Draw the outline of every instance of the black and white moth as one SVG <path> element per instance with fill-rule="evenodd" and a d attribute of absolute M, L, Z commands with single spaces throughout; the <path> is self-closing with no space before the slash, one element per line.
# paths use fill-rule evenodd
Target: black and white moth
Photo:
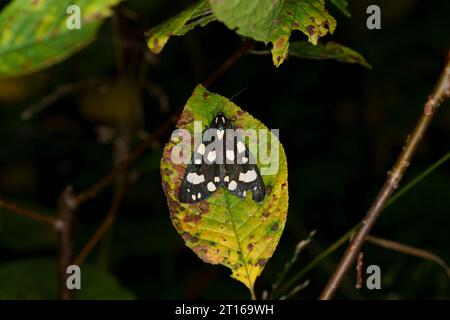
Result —
<path fill-rule="evenodd" d="M 247 193 L 251 191 L 253 200 L 259 202 L 263 200 L 266 192 L 264 183 L 261 176 L 258 168 L 242 137 L 230 134 L 235 129 L 231 121 L 220 112 L 216 115 L 207 129 L 214 129 L 214 140 L 221 144 L 223 153 L 221 157 L 216 154 L 216 150 L 210 151 L 206 151 L 209 144 L 213 143 L 213 140 L 208 143 L 201 142 L 195 149 L 190 163 L 187 168 L 179 190 L 179 198 L 180 202 L 189 203 L 195 203 L 206 199 L 217 190 L 223 187 L 229 192 L 243 199 L 246 197 Z M 216 161 L 220 159 L 224 161 Z"/>

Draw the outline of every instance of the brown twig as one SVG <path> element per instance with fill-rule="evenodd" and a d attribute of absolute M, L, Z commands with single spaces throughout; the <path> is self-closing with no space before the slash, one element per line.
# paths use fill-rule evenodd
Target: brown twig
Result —
<path fill-rule="evenodd" d="M 3 208 L 11 212 L 15 213 L 19 215 L 24 216 L 36 221 L 45 223 L 54 226 L 55 221 L 54 217 L 34 212 L 34 211 L 20 207 L 13 203 L 6 201 L 0 199 L 0 208 Z"/>
<path fill-rule="evenodd" d="M 58 218 L 55 222 L 55 229 L 59 236 L 59 273 L 60 277 L 59 290 L 59 297 L 63 300 L 67 300 L 72 298 L 72 294 L 67 285 L 67 267 L 72 264 L 73 248 L 73 238 L 72 240 L 73 230 L 74 215 L 77 205 L 72 186 L 68 186 L 63 190 L 58 199 Z"/>
<path fill-rule="evenodd" d="M 72 83 L 67 83 L 59 86 L 51 93 L 30 106 L 21 113 L 21 120 L 29 120 L 37 113 L 41 111 L 63 97 L 73 92 L 75 92 L 87 87 L 90 87 L 96 85 L 102 81 L 102 79 L 92 78 L 94 79 L 87 79 L 79 81 Z"/>
<path fill-rule="evenodd" d="M 360 252 L 358 256 L 358 258 L 356 268 L 357 278 L 357 282 L 355 286 L 357 289 L 361 289 L 363 280 L 362 277 L 363 259 L 364 255 L 363 252 Z"/>
<path fill-rule="evenodd" d="M 160 138 L 167 132 L 171 129 L 178 117 L 178 112 L 165 121 L 154 133 L 149 136 L 149 138 L 134 150 L 133 150 L 127 158 L 122 161 L 110 172 L 104 176 L 93 185 L 87 189 L 79 193 L 76 197 L 77 203 L 81 204 L 90 199 L 95 197 L 98 193 L 111 183 L 117 174 L 124 172 L 127 168 L 142 156 L 147 149 L 157 143 Z"/>
<path fill-rule="evenodd" d="M 204 87 L 208 87 L 210 86 L 220 77 L 244 55 L 250 51 L 254 46 L 254 41 L 250 40 L 247 40 L 241 48 L 230 56 L 220 67 L 203 82 Z"/>
<path fill-rule="evenodd" d="M 394 241 L 373 236 L 369 235 L 366 240 L 371 243 L 386 249 L 402 253 L 420 258 L 434 262 L 442 267 L 446 272 L 448 277 L 450 278 L 450 268 L 447 264 L 442 258 L 437 255 L 426 250 L 414 247 L 400 243 Z"/>
<path fill-rule="evenodd" d="M 352 240 L 331 277 L 319 298 L 325 300 L 331 299 L 341 283 L 343 278 L 349 269 L 378 218 L 380 213 L 394 191 L 398 186 L 411 161 L 414 154 L 426 131 L 436 111 L 444 100 L 450 97 L 450 52 L 449 50 L 447 63 L 433 91 L 425 105 L 420 118 L 414 130 L 407 140 L 405 145 L 393 168 L 388 174 L 387 178 L 381 189 L 370 207 L 359 228 L 356 234 Z"/>
<path fill-rule="evenodd" d="M 79 254 L 75 259 L 74 264 L 81 265 L 85 260 L 88 255 L 92 250 L 95 246 L 101 239 L 109 228 L 114 222 L 116 218 L 118 209 L 123 199 L 125 192 L 125 187 L 122 186 L 117 192 L 112 200 L 110 207 L 104 219 L 98 228 L 88 242 L 83 248 Z"/>

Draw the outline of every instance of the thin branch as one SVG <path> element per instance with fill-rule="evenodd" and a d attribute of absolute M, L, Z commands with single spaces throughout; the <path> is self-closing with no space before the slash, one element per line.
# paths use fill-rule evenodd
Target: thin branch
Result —
<path fill-rule="evenodd" d="M 250 51 L 254 46 L 254 42 L 251 40 L 247 40 L 241 48 L 230 56 L 216 71 L 203 82 L 204 87 L 208 87 L 210 86 L 229 69 L 244 55 Z"/>
<path fill-rule="evenodd" d="M 42 214 L 20 207 L 13 203 L 5 201 L 1 199 L 0 200 L 0 208 L 2 208 L 22 216 L 24 216 L 36 221 L 45 223 L 54 226 L 55 222 L 55 221 L 54 217 L 47 215 Z"/>
<path fill-rule="evenodd" d="M 415 128 L 407 140 L 405 145 L 393 168 L 389 173 L 385 182 L 363 220 L 357 233 L 352 240 L 340 261 L 334 273 L 331 277 L 319 298 L 325 300 L 331 299 L 341 283 L 343 278 L 349 269 L 378 218 L 380 213 L 385 206 L 393 192 L 397 189 L 400 182 L 411 161 L 413 156 L 425 133 L 435 113 L 438 109 L 442 102 L 450 96 L 450 52 L 449 50 L 447 63 L 433 91 L 425 105 L 420 118 Z"/>
<path fill-rule="evenodd" d="M 386 249 L 402 253 L 420 258 L 431 261 L 441 266 L 446 272 L 448 277 L 450 278 L 450 268 L 447 264 L 442 258 L 437 255 L 426 250 L 414 247 L 400 243 L 394 241 L 373 236 L 369 235 L 366 240 L 371 243 Z"/>
<path fill-rule="evenodd" d="M 29 120 L 37 113 L 42 111 L 46 108 L 66 95 L 80 90 L 86 87 L 94 86 L 102 80 L 94 78 L 92 79 L 83 80 L 76 82 L 72 83 L 68 83 L 58 86 L 53 92 L 46 96 L 41 99 L 27 108 L 21 113 L 21 120 Z"/>
<path fill-rule="evenodd" d="M 125 191 L 125 187 L 120 187 L 112 200 L 110 207 L 104 219 L 101 224 L 87 243 L 76 258 L 73 264 L 81 265 L 85 260 L 88 255 L 102 238 L 109 228 L 114 222 L 116 218 L 118 209 L 124 197 Z"/>
<path fill-rule="evenodd" d="M 55 229 L 59 236 L 59 274 L 60 278 L 59 289 L 59 297 L 63 300 L 68 300 L 72 298 L 72 293 L 67 286 L 67 267 L 72 264 L 73 248 L 73 231 L 74 213 L 76 209 L 76 202 L 72 187 L 68 186 L 63 190 L 58 199 L 58 218 L 55 224 Z"/>
<path fill-rule="evenodd" d="M 178 118 L 178 112 L 168 119 L 152 134 L 151 134 L 147 140 L 134 150 L 133 150 L 127 158 L 119 163 L 113 170 L 104 176 L 97 182 L 93 185 L 87 189 L 79 193 L 76 198 L 78 204 L 81 204 L 88 200 L 93 198 L 102 190 L 112 182 L 116 175 L 123 172 L 132 164 L 142 156 L 146 150 L 155 144 L 164 134 L 170 130 Z"/>

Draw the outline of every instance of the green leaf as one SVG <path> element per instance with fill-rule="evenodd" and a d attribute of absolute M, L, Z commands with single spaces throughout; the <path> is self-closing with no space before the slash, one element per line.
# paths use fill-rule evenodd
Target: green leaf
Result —
<path fill-rule="evenodd" d="M 291 47 L 289 53 L 290 55 L 302 58 L 315 59 L 334 59 L 340 62 L 349 63 L 354 63 L 359 64 L 371 69 L 371 66 L 367 62 L 363 56 L 357 52 L 347 47 L 337 43 L 333 42 L 329 42 L 325 44 L 319 43 L 315 46 L 305 41 L 291 43 Z"/>
<path fill-rule="evenodd" d="M 168 201 L 171 219 L 175 227 L 187 245 L 204 261 L 213 264 L 222 264 L 232 270 L 232 277 L 243 283 L 253 292 L 254 283 L 273 253 L 278 243 L 285 224 L 288 206 L 287 167 L 285 153 L 280 143 L 270 143 L 268 156 L 272 152 L 279 152 L 279 157 L 271 160 L 277 161 L 279 168 L 277 172 L 269 175 L 261 175 L 268 191 L 263 202 L 257 203 L 253 201 L 250 194 L 243 200 L 231 194 L 222 188 L 218 190 L 204 201 L 192 204 L 180 203 L 178 199 L 178 193 L 187 165 L 173 163 L 171 159 L 172 148 L 178 143 L 171 140 L 164 148 L 161 164 L 161 171 L 163 188 Z M 202 121 L 203 131 L 218 112 L 223 112 L 234 124 L 236 128 L 249 129 L 268 129 L 262 123 L 224 97 L 208 92 L 203 86 L 198 85 L 186 105 L 177 124 L 178 128 L 187 130 L 193 135 L 194 121 Z M 276 137 L 272 135 L 271 142 L 279 142 Z M 258 165 L 261 171 L 264 167 L 258 159 Z"/>
<path fill-rule="evenodd" d="M 243 36 L 250 37 L 258 41 L 269 42 L 273 43 L 272 56 L 275 66 L 279 66 L 284 60 L 288 54 L 289 41 L 292 31 L 299 30 L 303 32 L 311 43 L 315 45 L 320 37 L 324 36 L 328 33 L 333 33 L 336 26 L 336 21 L 326 10 L 324 0 L 276 0 L 242 1 L 236 0 L 224 1 L 210 0 L 211 6 L 217 18 L 231 29 L 236 29 L 237 33 Z"/>
<path fill-rule="evenodd" d="M 348 10 L 347 5 L 348 7 L 348 4 L 346 0 L 330 0 L 331 3 L 342 12 L 345 16 L 350 17 L 351 15 L 351 14 Z"/>
<path fill-rule="evenodd" d="M 23 251 L 28 250 L 38 250 L 55 248 L 57 243 L 57 238 L 55 233 L 51 226 L 30 219 L 30 218 L 18 215 L 14 213 L 8 212 L 4 209 L 0 209 L 0 246 L 13 250 Z M 34 205 L 26 204 L 23 206 L 43 214 L 54 214 L 50 210 Z M 16 232 L 20 229 L 20 233 Z"/>
<path fill-rule="evenodd" d="M 122 0 L 42 0 L 14 0 L 6 6 L 0 14 L 0 77 L 18 76 L 44 69 L 61 61 L 87 45 L 93 40 L 102 21 L 112 13 L 110 8 Z M 81 10 L 81 29 L 68 30 L 66 23 L 69 16 L 66 12 L 69 5 L 78 5 Z"/>
<path fill-rule="evenodd" d="M 172 18 L 165 21 L 147 32 L 148 39 L 147 42 L 148 46 L 152 52 L 159 53 L 172 35 L 180 36 L 185 34 L 197 26 L 204 26 L 211 22 L 216 20 L 215 16 L 212 13 L 211 9 L 207 0 L 202 0 L 193 5 Z"/>
<path fill-rule="evenodd" d="M 25 259 L 11 262 L 0 265 L 0 299 L 56 299 L 58 296 L 58 268 L 57 261 L 52 259 Z M 129 291 L 122 287 L 113 276 L 88 265 L 83 265 L 81 269 L 81 289 L 74 292 L 77 299 L 134 299 L 135 297 Z"/>

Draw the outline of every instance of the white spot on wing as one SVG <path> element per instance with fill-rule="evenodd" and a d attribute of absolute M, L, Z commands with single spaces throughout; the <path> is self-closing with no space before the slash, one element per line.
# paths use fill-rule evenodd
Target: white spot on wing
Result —
<path fill-rule="evenodd" d="M 199 175 L 196 173 L 189 173 L 186 178 L 188 182 L 192 183 L 192 184 L 196 185 L 205 181 L 204 176 L 205 175 Z"/>
<path fill-rule="evenodd" d="M 224 182 L 229 182 L 229 176 L 225 176 L 224 178 Z"/>
<path fill-rule="evenodd" d="M 192 195 L 192 199 L 195 200 L 196 200 L 196 196 L 194 195 Z"/>
<path fill-rule="evenodd" d="M 222 140 L 224 134 L 224 130 L 220 129 L 222 130 L 218 130 L 217 132 L 217 136 L 219 140 Z"/>
<path fill-rule="evenodd" d="M 231 191 L 235 190 L 237 188 L 237 184 L 236 181 L 232 180 L 228 185 L 228 189 Z"/>
<path fill-rule="evenodd" d="M 234 156 L 234 151 L 232 150 L 226 150 L 226 155 L 227 159 L 231 160 L 229 161 L 234 161 L 235 155 Z"/>
<path fill-rule="evenodd" d="M 219 177 L 215 177 L 214 180 L 216 182 L 220 182 L 220 178 Z"/>
<path fill-rule="evenodd" d="M 205 149 L 205 145 L 202 143 L 198 146 L 197 151 L 198 153 L 202 155 L 204 155 Z"/>
<path fill-rule="evenodd" d="M 201 193 L 198 193 L 197 196 L 198 199 L 202 198 L 201 197 Z"/>
<path fill-rule="evenodd" d="M 214 149 L 212 152 L 211 150 L 208 154 L 207 158 L 209 162 L 213 162 L 216 158 L 216 152 Z"/>
<path fill-rule="evenodd" d="M 212 192 L 216 190 L 216 187 L 213 182 L 209 182 L 207 185 L 207 187 L 208 191 Z"/>
<path fill-rule="evenodd" d="M 239 176 L 239 180 L 247 183 L 256 180 L 257 176 L 256 171 L 252 169 L 253 170 L 249 170 L 244 174 L 245 173 L 240 173 Z"/>
<path fill-rule="evenodd" d="M 242 163 L 247 163 L 248 162 L 248 158 L 247 157 L 243 157 L 242 159 Z"/>
<path fill-rule="evenodd" d="M 196 164 L 201 164 L 202 163 L 201 159 L 195 159 L 194 162 Z"/>
<path fill-rule="evenodd" d="M 243 191 L 243 196 L 245 199 L 246 195 L 246 191 Z"/>
<path fill-rule="evenodd" d="M 242 141 L 238 141 L 237 144 L 237 149 L 238 153 L 241 153 L 245 151 L 245 146 L 243 142 Z"/>

